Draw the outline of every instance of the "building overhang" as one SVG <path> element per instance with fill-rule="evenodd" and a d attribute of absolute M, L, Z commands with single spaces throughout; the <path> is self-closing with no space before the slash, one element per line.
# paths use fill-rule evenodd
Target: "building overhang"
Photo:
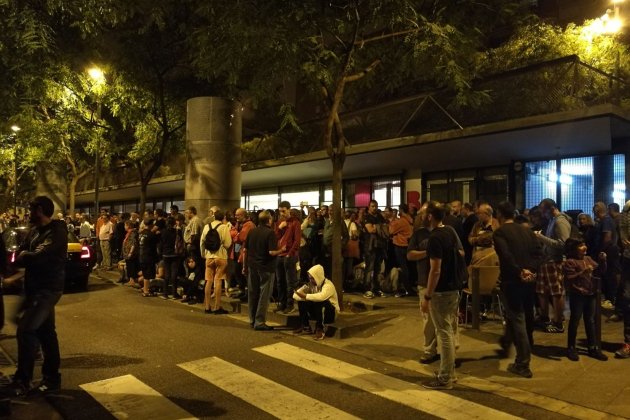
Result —
<path fill-rule="evenodd" d="M 606 153 L 611 152 L 613 139 L 630 139 L 630 114 L 616 106 L 607 104 L 583 109 L 529 117 L 461 129 L 370 142 L 346 147 L 346 161 L 344 167 L 344 178 L 348 179 L 400 173 L 411 170 L 420 170 L 425 172 L 506 165 L 513 161 L 541 160 L 562 157 Z M 306 154 L 271 160 L 242 164 L 242 190 L 332 180 L 332 165 L 324 150 Z M 184 173 L 155 179 L 148 186 L 147 197 L 182 197 L 184 189 Z M 100 192 L 101 201 L 137 201 L 139 194 L 139 182 L 122 185 L 103 187 Z M 91 203 L 94 195 L 94 190 L 77 193 L 76 204 Z"/>

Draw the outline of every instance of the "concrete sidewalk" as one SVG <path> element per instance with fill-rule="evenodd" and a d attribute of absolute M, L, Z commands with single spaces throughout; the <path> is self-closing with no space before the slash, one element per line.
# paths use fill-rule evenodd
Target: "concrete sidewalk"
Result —
<path fill-rule="evenodd" d="M 533 379 L 524 379 L 506 372 L 507 364 L 513 362 L 513 352 L 509 359 L 500 359 L 496 352 L 503 327 L 499 320 L 483 321 L 479 331 L 464 327 L 460 328 L 460 347 L 456 355 L 463 363 L 458 370 L 459 386 L 468 386 L 572 417 L 588 419 L 621 417 L 630 419 L 630 360 L 615 359 L 613 353 L 621 346 L 623 335 L 623 323 L 612 323 L 602 322 L 602 347 L 609 360 L 603 363 L 581 354 L 579 362 L 570 362 L 566 356 L 566 334 L 552 334 L 536 331 L 534 354 L 531 365 L 534 375 Z M 418 360 L 422 354 L 421 330 L 423 322 L 417 297 L 395 298 L 376 298 L 367 302 L 359 295 L 346 294 L 343 301 L 347 306 L 350 301 L 355 307 L 359 301 L 382 308 L 374 311 L 396 316 L 378 325 L 373 326 L 344 340 L 324 340 L 325 344 L 370 358 L 430 375 L 439 367 L 439 361 L 429 365 L 420 364 Z M 578 334 L 578 346 L 585 347 L 585 334 L 581 325 Z"/>

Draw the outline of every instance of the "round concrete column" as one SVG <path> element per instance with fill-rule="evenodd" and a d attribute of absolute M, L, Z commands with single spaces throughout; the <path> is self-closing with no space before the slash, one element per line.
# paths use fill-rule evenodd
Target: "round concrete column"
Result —
<path fill-rule="evenodd" d="M 186 157 L 185 188 L 185 206 L 196 206 L 200 218 L 205 218 L 208 209 L 216 205 L 223 209 L 234 209 L 240 207 L 241 195 L 241 143 L 242 137 L 241 114 L 241 106 L 238 102 L 216 97 L 198 97 L 187 100 Z"/>
<path fill-rule="evenodd" d="M 61 212 L 65 213 L 67 205 L 67 198 L 68 190 L 66 178 L 67 174 L 65 170 L 61 165 L 57 165 L 46 162 L 39 162 L 36 167 L 36 196 L 47 196 L 53 201 L 55 208 L 55 217 L 57 212 Z"/>

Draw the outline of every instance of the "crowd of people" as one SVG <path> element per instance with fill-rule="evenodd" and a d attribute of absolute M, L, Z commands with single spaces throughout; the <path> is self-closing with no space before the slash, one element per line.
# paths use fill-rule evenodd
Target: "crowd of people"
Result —
<path fill-rule="evenodd" d="M 505 308 L 506 333 L 499 343 L 505 355 L 514 343 L 517 357 L 508 370 L 523 377 L 533 376 L 529 366 L 535 329 L 557 334 L 567 332 L 567 358 L 579 361 L 580 353 L 575 345 L 578 325 L 583 318 L 588 346 L 585 353 L 603 362 L 608 357 L 601 351 L 595 321 L 597 304 L 611 313 L 607 321 L 624 321 L 625 345 L 615 353 L 618 358 L 630 358 L 630 318 L 628 300 L 630 276 L 630 202 L 621 210 L 617 204 L 594 203 L 593 213 L 568 214 L 561 211 L 552 199 L 544 199 L 535 207 L 519 213 L 506 201 L 494 207 L 488 202 L 463 203 L 458 200 L 448 203 L 427 202 L 419 208 L 400 207 L 380 209 L 375 199 L 365 208 L 343 210 L 341 230 L 344 293 L 360 293 L 367 298 L 420 296 L 421 311 L 425 312 L 423 364 L 440 360 L 439 375 L 426 387 L 449 390 L 455 377 L 455 353 L 458 325 L 470 309 L 461 305 L 460 294 L 473 267 L 499 266 L 498 294 Z M 222 306 L 222 295 L 249 301 L 249 315 L 252 329 L 265 331 L 273 329 L 265 322 L 269 303 L 275 301 L 275 310 L 288 314 L 298 311 L 302 322 L 295 334 L 312 334 L 318 339 L 325 338 L 326 329 L 340 309 L 337 292 L 331 281 L 334 221 L 329 206 L 294 208 L 284 200 L 277 209 L 249 212 L 241 208 L 229 212 L 214 206 L 203 219 L 191 205 L 183 214 L 173 205 L 168 214 L 162 210 L 113 216 L 103 209 L 94 226 L 81 214 L 65 221 L 83 240 L 95 236 L 99 257 L 95 269 L 110 269 L 117 265 L 123 269 L 120 281 L 138 289 L 142 297 L 157 297 L 204 305 L 205 314 L 228 314 Z M 571 314 L 567 324 L 565 318 L 566 300 Z M 596 301 L 601 289 L 602 301 Z"/>

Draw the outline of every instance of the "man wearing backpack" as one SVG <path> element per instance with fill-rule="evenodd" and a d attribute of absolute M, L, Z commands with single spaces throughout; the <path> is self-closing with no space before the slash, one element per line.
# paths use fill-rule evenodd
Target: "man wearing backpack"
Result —
<path fill-rule="evenodd" d="M 206 265 L 205 278 L 206 282 L 204 291 L 205 295 L 204 303 L 205 307 L 205 313 L 222 314 L 229 313 L 221 307 L 221 296 L 222 286 L 226 276 L 228 261 L 228 250 L 232 243 L 229 225 L 224 211 L 217 208 L 214 212 L 214 220 L 204 227 L 200 240 L 201 255 L 206 259 Z M 211 292 L 214 285 L 214 293 Z"/>
<path fill-rule="evenodd" d="M 464 253 L 455 230 L 444 225 L 445 209 L 439 203 L 432 201 L 427 206 L 426 215 L 431 231 L 427 246 L 427 255 L 429 259 L 429 272 L 426 290 L 421 303 L 422 312 L 430 314 L 436 329 L 440 351 L 440 367 L 435 379 L 423 384 L 424 388 L 442 390 L 452 389 L 455 376 L 455 326 L 458 321 L 456 313 L 459 299 L 459 292 L 462 286 L 462 280 L 458 267 L 458 252 L 463 260 Z"/>
<path fill-rule="evenodd" d="M 364 246 L 364 258 L 365 264 L 364 281 L 364 285 L 367 290 L 363 296 L 366 298 L 371 299 L 377 296 L 380 297 L 384 296 L 378 277 L 381 271 L 381 266 L 384 260 L 386 253 L 388 238 L 388 226 L 384 218 L 378 211 L 378 204 L 376 200 L 371 200 L 365 218 L 364 228 L 367 234 L 367 240 Z"/>

